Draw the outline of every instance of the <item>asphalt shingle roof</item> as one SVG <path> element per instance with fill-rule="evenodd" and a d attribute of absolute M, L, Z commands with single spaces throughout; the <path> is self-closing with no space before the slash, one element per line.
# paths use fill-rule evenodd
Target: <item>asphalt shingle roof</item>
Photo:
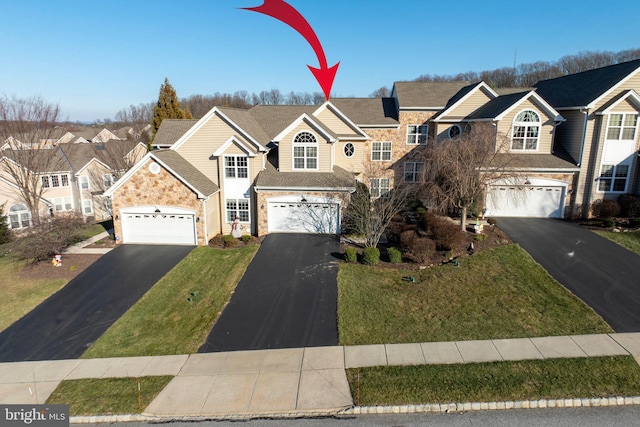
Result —
<path fill-rule="evenodd" d="M 71 165 L 73 171 L 77 172 L 85 166 L 90 161 L 94 158 L 96 158 L 110 167 L 117 167 L 122 164 L 119 159 L 114 158 L 117 156 L 122 158 L 132 150 L 138 143 L 128 140 L 111 140 L 100 144 L 91 143 L 75 144 L 61 144 L 57 147 L 63 151 Z"/>
<path fill-rule="evenodd" d="M 312 172 L 279 172 L 271 163 L 267 163 L 266 169 L 260 172 L 257 177 L 255 187 L 258 189 L 262 188 L 313 189 L 342 189 L 347 188 L 355 190 L 355 180 L 353 174 L 339 167 L 334 166 L 334 173 Z"/>
<path fill-rule="evenodd" d="M 153 152 L 153 155 L 168 166 L 187 182 L 205 196 L 209 196 L 215 193 L 219 190 L 219 187 L 174 150 L 160 150 Z"/>
<path fill-rule="evenodd" d="M 451 98 L 455 95 L 462 89 L 469 86 L 470 82 L 465 81 L 459 82 L 397 82 L 393 84 L 400 108 L 422 108 L 429 109 L 442 108 L 446 106 Z"/>
<path fill-rule="evenodd" d="M 534 85 L 537 89 L 537 93 L 540 95 L 555 108 L 582 107 L 586 106 L 597 99 L 631 73 L 640 67 L 640 59 L 582 72 L 547 80 L 540 81 Z"/>
<path fill-rule="evenodd" d="M 500 96 L 490 101 L 468 116 L 467 119 L 473 120 L 492 119 L 498 116 L 514 104 L 523 98 L 528 92 L 518 92 Z"/>
<path fill-rule="evenodd" d="M 173 144 L 198 122 L 198 120 L 186 119 L 164 119 L 161 124 L 156 134 L 152 144 L 156 145 L 169 146 Z"/>
<path fill-rule="evenodd" d="M 329 101 L 334 105 L 353 122 L 357 125 L 399 125 L 396 108 L 395 98 L 333 98 Z"/>

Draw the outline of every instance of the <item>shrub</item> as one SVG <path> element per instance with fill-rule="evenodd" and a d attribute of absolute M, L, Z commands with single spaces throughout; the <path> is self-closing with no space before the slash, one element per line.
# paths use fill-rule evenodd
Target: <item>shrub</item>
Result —
<path fill-rule="evenodd" d="M 475 234 L 474 236 L 474 240 L 480 242 L 486 240 L 487 236 L 488 235 L 482 234 Z"/>
<path fill-rule="evenodd" d="M 612 218 L 606 218 L 601 222 L 603 222 L 603 226 L 606 227 L 610 228 L 615 226 L 616 224 L 615 220 Z"/>
<path fill-rule="evenodd" d="M 345 249 L 344 256 L 345 261 L 349 263 L 357 263 L 357 255 L 358 257 L 357 250 L 354 248 L 350 247 Z"/>
<path fill-rule="evenodd" d="M 429 230 L 439 250 L 450 250 L 459 244 L 462 238 L 462 233 L 458 224 L 456 224 L 444 218 L 434 217 L 429 220 Z"/>
<path fill-rule="evenodd" d="M 10 236 L 11 238 L 7 217 L 4 213 L 4 204 L 0 206 L 0 244 L 6 243 L 10 241 Z"/>
<path fill-rule="evenodd" d="M 497 224 L 497 220 L 494 218 L 489 218 L 487 221 L 488 224 L 494 226 Z"/>
<path fill-rule="evenodd" d="M 621 208 L 620 215 L 624 217 L 640 217 L 640 195 L 630 194 L 624 194 L 619 196 L 617 200 Z"/>
<path fill-rule="evenodd" d="M 53 218 L 29 229 L 29 234 L 16 241 L 14 252 L 18 259 L 27 260 L 34 262 L 42 261 L 62 252 L 66 248 L 83 240 L 82 234 L 84 230 L 84 220 L 78 215 L 67 215 Z"/>
<path fill-rule="evenodd" d="M 430 259 L 431 255 L 436 251 L 436 242 L 431 239 L 427 238 L 417 238 L 414 243 L 411 251 L 409 255 L 411 259 L 415 262 L 419 263 L 423 263 Z"/>
<path fill-rule="evenodd" d="M 615 200 L 611 199 L 603 199 L 594 201 L 591 206 L 591 210 L 593 215 L 598 218 L 609 218 L 618 216 L 620 213 L 621 207 L 619 203 Z"/>
<path fill-rule="evenodd" d="M 416 210 L 418 214 L 422 216 L 423 218 L 427 213 L 427 209 L 423 207 L 418 207 Z"/>
<path fill-rule="evenodd" d="M 247 243 L 250 241 L 252 236 L 248 234 L 245 234 L 241 236 L 241 238 L 242 242 Z"/>
<path fill-rule="evenodd" d="M 418 236 L 415 230 L 407 230 L 400 233 L 400 240 L 401 246 L 404 252 L 409 252 L 413 250 L 414 244 L 418 237 Z"/>
<path fill-rule="evenodd" d="M 365 247 L 363 251 L 363 255 L 362 259 L 364 264 L 369 265 L 377 265 L 380 259 L 380 252 L 378 248 L 374 247 Z"/>
<path fill-rule="evenodd" d="M 387 252 L 389 257 L 389 261 L 394 264 L 397 264 L 402 262 L 402 253 L 399 249 L 392 247 L 387 250 Z"/>
<path fill-rule="evenodd" d="M 640 218 L 636 217 L 637 218 L 629 218 L 629 226 L 633 228 L 640 228 Z"/>
<path fill-rule="evenodd" d="M 222 238 L 224 243 L 224 247 L 230 248 L 233 247 L 238 246 L 239 242 L 236 238 L 231 235 L 223 235 Z"/>

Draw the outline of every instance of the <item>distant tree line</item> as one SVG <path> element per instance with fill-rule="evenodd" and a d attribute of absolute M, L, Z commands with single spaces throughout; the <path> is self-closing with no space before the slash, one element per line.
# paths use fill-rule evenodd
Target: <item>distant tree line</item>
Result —
<path fill-rule="evenodd" d="M 640 59 L 640 49 L 629 49 L 617 52 L 605 51 L 586 51 L 573 55 L 567 55 L 554 62 L 544 61 L 520 64 L 513 67 L 505 67 L 483 71 L 472 71 L 450 75 L 426 74 L 417 77 L 414 81 L 421 82 L 484 81 L 492 87 L 530 87 L 538 81 L 576 73 L 632 60 Z M 180 99 L 180 108 L 189 113 L 195 119 L 201 118 L 215 106 L 248 109 L 258 104 L 269 105 L 321 105 L 326 98 L 319 92 L 290 92 L 286 94 L 277 89 L 272 89 L 253 94 L 243 90 L 232 93 L 216 93 L 212 95 L 203 95 L 197 94 Z M 152 123 L 155 101 L 146 104 L 132 105 L 117 112 L 113 123 L 105 119 L 103 123 L 124 126 Z M 391 88 L 384 86 L 371 93 L 369 97 L 390 97 Z"/>

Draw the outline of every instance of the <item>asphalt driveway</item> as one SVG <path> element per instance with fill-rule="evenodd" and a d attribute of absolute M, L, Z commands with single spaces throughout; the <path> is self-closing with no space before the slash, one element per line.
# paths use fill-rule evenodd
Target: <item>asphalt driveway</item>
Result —
<path fill-rule="evenodd" d="M 194 248 L 189 246 L 139 245 L 121 245 L 103 256 L 72 280 L 63 288 L 21 319 L 0 333 L 0 362 L 72 359 L 77 358 L 162 277 Z"/>
<path fill-rule="evenodd" d="M 215 324 L 206 342 L 198 351 L 205 352 L 329 346 L 338 345 L 337 318 L 337 282 L 339 238 L 334 235 L 289 234 L 271 234 L 266 237 L 236 289 L 228 304 Z"/>
<path fill-rule="evenodd" d="M 498 218 L 498 226 L 523 248 L 559 282 L 590 306 L 617 332 L 640 332 L 640 256 L 586 229 L 566 221 L 547 219 L 519 218 Z"/>

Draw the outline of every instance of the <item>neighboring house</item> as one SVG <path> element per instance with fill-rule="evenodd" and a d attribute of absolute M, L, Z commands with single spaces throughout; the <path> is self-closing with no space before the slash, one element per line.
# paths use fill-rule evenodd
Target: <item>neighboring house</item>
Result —
<path fill-rule="evenodd" d="M 558 145 L 568 153 L 579 170 L 579 178 L 572 196 L 573 216 L 589 216 L 592 201 L 605 198 L 614 198 L 625 193 L 638 193 L 640 189 L 640 174 L 638 164 L 638 114 L 640 110 L 640 59 L 619 64 L 536 83 L 536 92 L 562 114 L 567 122 L 558 127 L 556 138 Z"/>
<path fill-rule="evenodd" d="M 110 140 L 104 143 L 82 144 L 61 144 L 49 149 L 4 150 L 0 162 L 0 205 L 5 204 L 6 213 L 17 215 L 22 220 L 16 221 L 9 217 L 11 228 L 24 228 L 32 225 L 35 213 L 30 211 L 20 191 L 20 183 L 35 182 L 35 193 L 42 189 L 38 215 L 42 218 L 69 213 L 81 214 L 87 221 L 109 219 L 111 215 L 109 203 L 101 195 L 110 186 L 146 153 L 146 145 L 130 141 Z M 16 178 L 7 170 L 8 166 L 17 171 L 24 170 L 29 172 L 25 176 L 34 178 Z"/>
<path fill-rule="evenodd" d="M 383 197 L 398 184 L 419 182 L 425 175 L 421 149 L 442 139 L 458 137 L 478 123 L 490 123 L 495 130 L 495 152 L 506 160 L 511 178 L 489 184 L 484 205 L 487 216 L 562 217 L 585 215 L 592 200 L 637 191 L 637 116 L 640 109 L 640 61 L 635 61 L 536 84 L 536 88 L 492 89 L 485 83 L 454 82 L 446 83 L 396 82 L 389 98 L 335 98 L 319 106 L 256 106 L 248 110 L 215 107 L 201 120 L 167 120 L 162 123 L 153 144 L 156 151 L 150 153 L 104 194 L 112 199 L 116 233 L 124 243 L 165 243 L 206 244 L 215 234 L 229 234 L 238 222 L 242 232 L 257 235 L 278 232 L 336 233 L 341 231 L 342 213 L 358 180 L 368 185 L 372 197 Z"/>

